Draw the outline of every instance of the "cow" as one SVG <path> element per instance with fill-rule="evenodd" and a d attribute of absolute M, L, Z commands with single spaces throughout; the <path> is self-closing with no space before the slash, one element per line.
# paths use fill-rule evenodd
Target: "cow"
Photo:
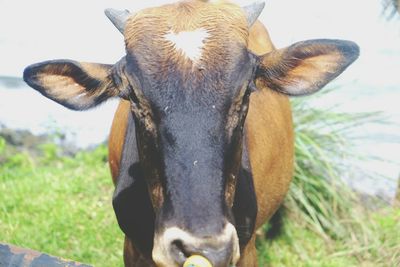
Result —
<path fill-rule="evenodd" d="M 201 266 L 187 260 L 197 255 L 210 266 L 257 266 L 255 242 L 255 231 L 273 215 L 283 200 L 293 175 L 294 155 L 294 136 L 291 110 L 288 96 L 298 96 L 311 94 L 319 90 L 345 70 L 359 56 L 359 47 L 351 41 L 324 39 L 302 41 L 281 49 L 274 48 L 266 29 L 257 19 L 264 7 L 264 2 L 258 2 L 242 7 L 232 3 L 189 0 L 142 10 L 136 13 L 108 9 L 104 12 L 124 36 L 126 55 L 113 65 L 78 62 L 71 60 L 51 60 L 28 66 L 24 72 L 24 80 L 43 95 L 72 110 L 87 110 L 111 98 L 119 98 L 120 102 L 113 121 L 109 139 L 109 162 L 114 183 L 113 207 L 120 227 L 125 235 L 124 262 L 126 266 Z"/>

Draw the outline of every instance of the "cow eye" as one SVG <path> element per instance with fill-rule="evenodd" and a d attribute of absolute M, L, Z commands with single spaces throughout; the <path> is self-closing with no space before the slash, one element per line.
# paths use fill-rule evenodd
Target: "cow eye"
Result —
<path fill-rule="evenodd" d="M 130 86 L 129 95 L 129 97 L 128 95 L 130 101 L 132 105 L 134 105 L 138 106 L 139 102 L 139 100 L 136 94 L 135 95 L 135 90 L 131 87 L 133 86 Z"/>
<path fill-rule="evenodd" d="M 249 94 L 253 92 L 257 91 L 257 88 L 253 79 L 251 79 L 248 85 L 247 91 L 248 89 L 249 93 Z"/>
<path fill-rule="evenodd" d="M 141 89 L 140 88 L 140 84 L 136 77 L 128 76 L 128 86 L 127 95 L 125 99 L 130 101 L 131 105 L 135 107 L 137 109 L 141 109 L 139 108 L 146 103 L 142 102 L 147 102 L 143 93 Z"/>
<path fill-rule="evenodd" d="M 257 90 L 253 81 L 251 80 L 247 85 L 246 89 L 243 95 L 243 99 L 242 102 L 244 103 L 248 102 L 249 98 L 251 94 L 252 93 Z"/>

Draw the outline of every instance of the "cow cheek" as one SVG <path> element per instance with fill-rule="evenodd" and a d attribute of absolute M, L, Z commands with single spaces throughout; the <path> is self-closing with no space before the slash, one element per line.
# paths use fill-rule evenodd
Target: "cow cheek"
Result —
<path fill-rule="evenodd" d="M 230 174 L 227 180 L 225 191 L 225 200 L 227 204 L 228 207 L 231 208 L 233 207 L 234 198 L 235 194 L 236 184 L 237 179 L 235 174 Z"/>
<path fill-rule="evenodd" d="M 149 192 L 153 207 L 156 210 L 154 211 L 159 211 L 164 202 L 164 195 L 162 186 L 160 182 L 155 182 L 157 183 L 149 184 L 148 187 Z"/>

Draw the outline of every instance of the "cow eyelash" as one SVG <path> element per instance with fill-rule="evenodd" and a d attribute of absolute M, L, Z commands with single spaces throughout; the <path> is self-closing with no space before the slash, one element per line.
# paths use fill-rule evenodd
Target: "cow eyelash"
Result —
<path fill-rule="evenodd" d="M 247 89 L 249 92 L 250 93 L 257 91 L 257 87 L 256 86 L 254 80 L 251 80 L 248 85 L 248 88 Z"/>

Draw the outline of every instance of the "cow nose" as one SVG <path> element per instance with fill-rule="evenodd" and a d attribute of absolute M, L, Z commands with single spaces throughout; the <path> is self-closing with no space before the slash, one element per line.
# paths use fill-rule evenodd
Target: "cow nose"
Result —
<path fill-rule="evenodd" d="M 171 255 L 180 266 L 199 267 L 226 267 L 231 265 L 232 261 L 232 257 L 233 247 L 232 242 L 229 242 L 223 246 L 215 247 L 211 242 L 205 242 L 199 246 L 199 245 L 188 244 L 188 243 L 182 240 L 174 240 L 171 245 Z M 192 258 L 196 259 L 192 262 Z"/>
<path fill-rule="evenodd" d="M 170 267 L 174 266 L 179 267 L 185 266 L 202 267 L 207 267 L 210 265 L 213 267 L 227 267 L 236 264 L 240 256 L 238 239 L 236 231 L 233 225 L 229 223 L 227 223 L 222 232 L 211 236 L 196 236 L 189 233 L 176 227 L 167 228 L 162 234 L 155 236 L 153 252 L 153 259 L 158 266 L 166 266 Z M 208 260 L 209 264 L 198 264 L 190 262 L 192 258 L 203 259 L 206 263 Z"/>

